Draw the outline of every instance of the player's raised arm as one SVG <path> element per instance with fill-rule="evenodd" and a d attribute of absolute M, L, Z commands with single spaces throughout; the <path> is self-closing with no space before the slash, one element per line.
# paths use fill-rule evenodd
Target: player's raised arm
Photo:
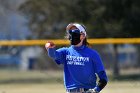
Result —
<path fill-rule="evenodd" d="M 65 52 L 66 48 L 61 48 L 56 50 L 55 46 L 57 46 L 52 42 L 47 42 L 45 45 L 46 50 L 47 49 L 49 57 L 50 57 L 54 60 L 56 60 L 54 61 L 58 64 L 63 64 L 65 60 L 65 56 L 64 58 L 65 54 Z"/>
<path fill-rule="evenodd" d="M 55 44 L 52 42 L 47 42 L 45 45 L 46 50 L 47 48 L 48 54 L 49 56 L 55 59 L 56 58 L 55 51 L 56 51 L 55 48 Z"/>

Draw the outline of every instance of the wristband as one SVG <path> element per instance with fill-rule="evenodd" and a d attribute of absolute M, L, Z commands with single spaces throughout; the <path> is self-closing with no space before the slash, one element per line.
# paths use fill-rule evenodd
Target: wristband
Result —
<path fill-rule="evenodd" d="M 100 86 L 96 86 L 94 89 L 95 91 L 99 93 L 101 90 L 99 87 Z"/>

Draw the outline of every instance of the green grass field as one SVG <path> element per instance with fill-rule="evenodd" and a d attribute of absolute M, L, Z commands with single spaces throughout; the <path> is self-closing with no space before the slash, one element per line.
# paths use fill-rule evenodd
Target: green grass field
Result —
<path fill-rule="evenodd" d="M 47 72 L 33 71 L 28 72 L 14 71 L 0 71 L 0 93 L 65 93 L 65 89 L 63 85 L 62 76 L 62 72 L 56 71 L 50 72 L 52 71 Z M 114 80 L 116 81 L 110 81 L 103 91 L 100 93 L 140 93 L 140 82 L 139 80 L 135 81 L 136 80 L 130 81 L 128 80 L 124 81 L 120 80 L 122 81 Z"/>

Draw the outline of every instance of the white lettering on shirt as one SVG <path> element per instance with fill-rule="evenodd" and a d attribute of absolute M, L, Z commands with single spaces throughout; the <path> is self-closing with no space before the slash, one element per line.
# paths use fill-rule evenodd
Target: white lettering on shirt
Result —
<path fill-rule="evenodd" d="M 85 64 L 85 62 L 89 62 L 89 57 L 82 57 L 76 56 L 66 55 L 67 64 L 70 65 L 80 65 L 84 66 Z"/>

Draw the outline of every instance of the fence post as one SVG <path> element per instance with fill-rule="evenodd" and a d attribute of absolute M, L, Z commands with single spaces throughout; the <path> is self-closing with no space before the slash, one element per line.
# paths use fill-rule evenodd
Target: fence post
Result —
<path fill-rule="evenodd" d="M 112 45 L 114 46 L 114 59 L 113 70 L 113 74 L 115 77 L 119 75 L 120 73 L 120 71 L 118 59 L 118 53 L 117 49 L 118 45 L 116 44 Z"/>

